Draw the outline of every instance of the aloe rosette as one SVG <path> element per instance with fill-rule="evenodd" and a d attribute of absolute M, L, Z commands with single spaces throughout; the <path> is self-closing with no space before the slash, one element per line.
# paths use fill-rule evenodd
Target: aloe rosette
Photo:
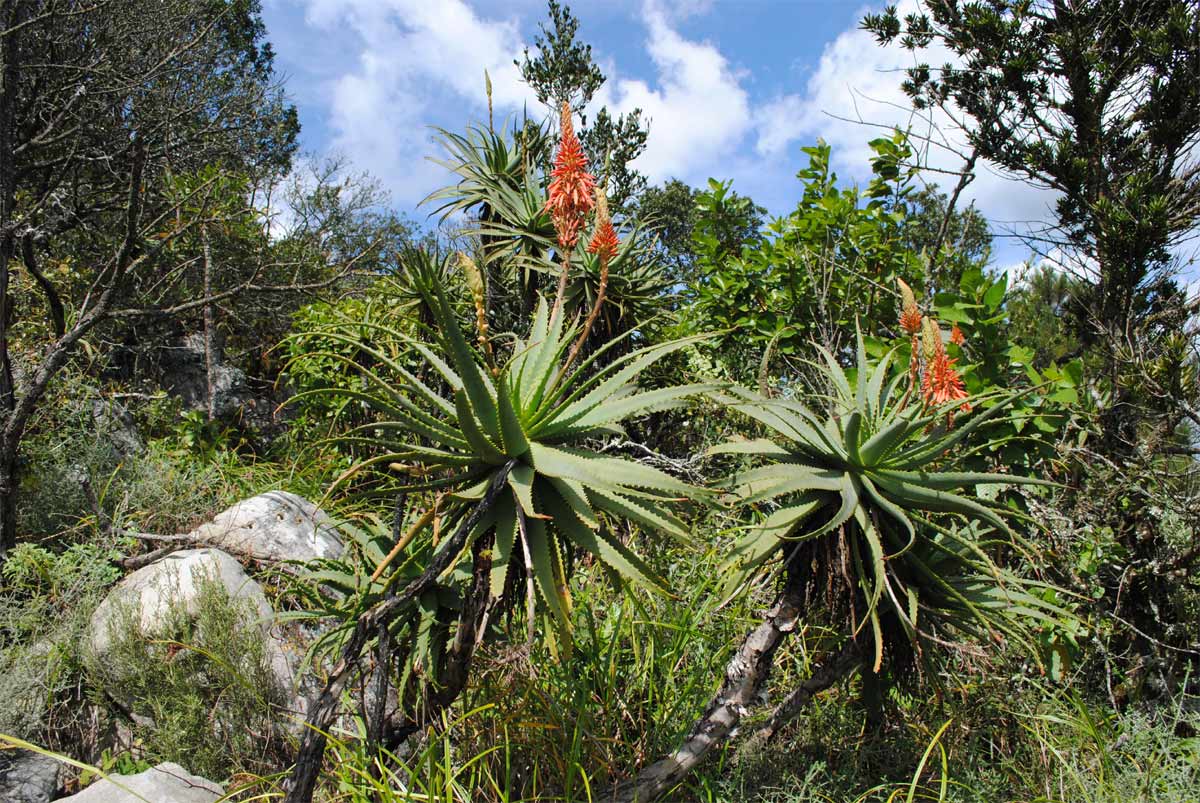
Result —
<path fill-rule="evenodd" d="M 734 475 L 729 489 L 740 503 L 765 509 L 760 521 L 744 530 L 725 567 L 737 583 L 755 575 L 780 554 L 811 567 L 812 584 L 845 578 L 849 599 L 842 599 L 841 609 L 851 612 L 854 633 L 869 627 L 875 640 L 875 671 L 879 671 L 886 642 L 895 641 L 895 623 L 914 647 L 946 625 L 982 638 L 1013 637 L 1033 648 L 1029 625 L 1057 621 L 1063 612 L 1038 591 L 1047 587 L 1004 570 L 993 556 L 1027 547 L 1007 522 L 1016 512 L 978 497 L 978 486 L 1049 484 L 1038 478 L 948 470 L 954 448 L 1006 413 L 1013 396 L 984 400 L 990 405 L 956 430 L 944 427 L 946 407 L 912 403 L 905 371 L 891 371 L 892 354 L 870 367 L 860 338 L 854 379 L 823 349 L 821 369 L 831 389 L 828 412 L 819 414 L 794 399 L 767 399 L 740 387 L 720 392 L 715 397 L 764 426 L 770 437 L 729 442 L 713 448 L 712 453 L 746 455 L 758 464 Z"/>
<path fill-rule="evenodd" d="M 493 533 L 491 592 L 497 598 L 516 589 L 520 578 L 529 578 L 560 628 L 568 629 L 570 606 L 567 569 L 573 549 L 596 556 L 617 580 L 664 592 L 667 583 L 606 525 L 606 517 L 632 521 L 645 531 L 686 540 L 689 528 L 673 509 L 678 502 L 704 499 L 710 493 L 642 463 L 597 451 L 601 439 L 623 434 L 621 421 L 684 404 L 691 397 L 716 389 L 714 384 L 696 384 L 641 390 L 635 380 L 656 361 L 696 341 L 697 337 L 640 349 L 598 367 L 611 343 L 563 373 L 566 355 L 578 331 L 550 314 L 545 299 L 539 301 L 527 338 L 515 342 L 509 362 L 492 370 L 483 355 L 467 340 L 438 281 L 421 285 L 433 322 L 437 349 L 391 329 L 386 336 L 406 345 L 427 366 L 424 377 L 371 345 L 356 341 L 374 367 L 359 365 L 369 389 L 346 392 L 376 411 L 379 419 L 354 430 L 338 441 L 365 446 L 375 452 L 346 473 L 345 479 L 376 466 L 407 475 L 388 484 L 386 491 L 435 491 L 456 502 L 450 515 L 460 515 L 482 499 L 499 472 L 508 485 L 474 530 L 473 539 Z"/>

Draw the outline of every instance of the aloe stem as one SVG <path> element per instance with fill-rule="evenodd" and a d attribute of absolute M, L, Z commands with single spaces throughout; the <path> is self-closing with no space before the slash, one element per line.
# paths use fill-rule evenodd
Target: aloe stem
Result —
<path fill-rule="evenodd" d="M 517 461 L 511 459 L 494 474 L 483 499 L 464 519 L 455 533 L 434 555 L 425 571 L 395 596 L 387 598 L 361 614 L 339 660 L 331 672 L 322 691 L 309 703 L 304 734 L 289 781 L 289 788 L 284 803 L 311 803 L 318 774 L 322 765 L 330 726 L 336 714 L 338 701 L 346 684 L 357 665 L 369 637 L 388 624 L 423 593 L 433 587 L 439 577 L 461 553 L 470 534 L 506 488 L 507 478 Z"/>
<path fill-rule="evenodd" d="M 576 341 L 573 345 L 559 375 L 565 376 L 584 344 L 598 316 L 606 295 L 606 290 L 609 274 L 608 257 L 601 256 L 600 279 L 595 302 Z"/>
<path fill-rule="evenodd" d="M 551 325 L 558 320 L 558 317 L 561 313 L 564 301 L 564 297 L 566 292 L 569 272 L 570 258 L 569 252 L 562 255 L 562 269 L 560 275 L 555 298 L 550 317 Z"/>

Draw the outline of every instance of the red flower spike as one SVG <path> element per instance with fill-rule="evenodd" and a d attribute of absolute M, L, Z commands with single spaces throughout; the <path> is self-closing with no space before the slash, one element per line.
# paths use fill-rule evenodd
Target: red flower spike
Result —
<path fill-rule="evenodd" d="M 557 234 L 560 247 L 565 253 L 573 250 L 578 241 L 584 222 L 594 203 L 595 179 L 587 170 L 587 160 L 579 140 L 573 129 L 570 106 L 564 101 L 561 111 L 561 133 L 559 146 L 554 160 L 546 207 L 549 212 Z"/>
<path fill-rule="evenodd" d="M 588 251 L 599 256 L 603 260 L 610 260 L 616 257 L 619 246 L 619 239 L 610 220 L 604 220 L 598 226 L 588 246 Z"/>
<path fill-rule="evenodd" d="M 949 338 L 951 342 L 961 347 L 965 344 L 966 340 L 965 336 L 956 323 L 952 327 Z"/>
<path fill-rule="evenodd" d="M 951 402 L 968 399 L 969 395 L 966 390 L 961 377 L 954 367 L 956 360 L 949 358 L 943 349 L 939 349 L 927 365 L 922 382 L 922 393 L 928 403 L 933 406 L 940 406 Z M 971 410 L 971 404 L 964 402 L 961 407 L 964 412 Z"/>

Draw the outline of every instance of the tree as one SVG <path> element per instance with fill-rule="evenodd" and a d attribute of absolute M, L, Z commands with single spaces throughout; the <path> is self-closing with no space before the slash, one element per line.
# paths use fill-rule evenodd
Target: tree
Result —
<path fill-rule="evenodd" d="M 923 62 L 909 69 L 903 88 L 917 109 L 942 108 L 960 123 L 975 154 L 1017 177 L 1057 193 L 1054 225 L 1035 235 L 1037 247 L 1072 274 L 1071 333 L 1084 349 L 1100 438 L 1077 452 L 1084 463 L 1079 482 L 1096 484 L 1079 495 L 1075 514 L 1115 533 L 1121 554 L 1105 571 L 1106 606 L 1134 622 L 1130 637 L 1142 652 L 1160 650 L 1163 620 L 1162 611 L 1169 610 L 1169 584 L 1162 582 L 1163 566 L 1191 572 L 1200 551 L 1170 559 L 1162 511 L 1171 509 L 1184 494 L 1153 492 L 1162 481 L 1142 482 L 1139 475 L 1158 473 L 1190 439 L 1183 422 L 1200 423 L 1195 404 L 1200 395 L 1192 370 L 1195 334 L 1184 331 L 1196 310 L 1175 281 L 1176 249 L 1193 237 L 1200 218 L 1200 80 L 1200 18 L 1194 2 L 1129 0 L 926 0 L 922 10 L 900 19 L 894 7 L 865 17 L 862 24 L 883 43 L 896 42 L 915 53 L 935 43 L 956 54 L 956 61 L 936 69 Z"/>
<path fill-rule="evenodd" d="M 548 0 L 550 27 L 543 23 L 539 25 L 540 35 L 535 35 L 536 58 L 531 58 L 529 48 L 525 49 L 522 60 L 513 62 L 520 68 L 523 79 L 534 89 L 539 101 L 553 109 L 563 102 L 569 103 L 573 112 L 580 114 L 606 79 L 591 57 L 591 45 L 575 41 L 579 23 L 568 7 L 554 0 Z"/>
<path fill-rule="evenodd" d="M 264 41 L 258 3 L 251 0 L 168 0 L 121 0 L 82 6 L 67 0 L 8 0 L 0 4 L 0 560 L 15 540 L 20 447 L 31 417 L 49 386 L 84 338 L 111 321 L 190 316 L 246 292 L 294 292 L 327 285 L 327 277 L 308 282 L 282 252 L 256 251 L 237 272 L 227 272 L 213 247 L 226 226 L 239 226 L 262 211 L 249 208 L 255 196 L 235 188 L 263 188 L 277 181 L 290 164 L 298 128 L 295 112 L 274 80 L 271 49 Z M 44 338 L 25 352 L 27 363 L 15 371 L 11 349 L 16 293 L 34 285 L 46 306 Z M 183 298 L 175 292 L 203 264 L 200 290 Z M 33 282 L 14 283 L 14 270 L 22 270 Z M 259 243 L 270 242 L 260 217 Z"/>
<path fill-rule="evenodd" d="M 766 350 L 786 358 L 808 354 L 814 340 L 838 354 L 854 335 L 856 317 L 873 321 L 878 332 L 895 323 L 893 282 L 897 276 L 915 285 L 922 279 L 921 259 L 907 247 L 907 224 L 916 171 L 902 167 L 911 153 L 904 135 L 898 132 L 892 137 L 872 140 L 874 176 L 865 189 L 840 185 L 830 163 L 830 147 L 823 143 L 804 149 L 810 161 L 797 175 L 803 184 L 803 193 L 794 211 L 760 229 L 761 214 L 750 200 L 729 192 L 728 185 L 710 180 L 710 191 L 701 195 L 694 239 L 699 256 L 696 282 L 687 290 L 694 301 L 685 311 L 684 322 L 695 331 L 719 329 L 717 357 L 738 380 L 750 382 Z"/>
<path fill-rule="evenodd" d="M 929 291 L 950 290 L 957 287 L 964 271 L 972 267 L 985 268 L 991 259 L 992 238 L 987 221 L 973 204 L 961 210 L 950 207 L 948 196 L 938 191 L 937 184 L 931 184 L 912 194 L 909 199 L 912 209 L 905 231 L 906 246 L 915 253 L 925 252 L 930 264 L 926 284 Z"/>
<path fill-rule="evenodd" d="M 1140 320 L 1181 301 L 1171 277 L 1171 249 L 1190 237 L 1200 216 L 1200 165 L 1193 157 L 1200 134 L 1200 22 L 1194 3 L 1134 0 L 998 0 L 986 4 L 956 0 L 927 0 L 923 10 L 900 20 L 895 7 L 865 17 L 862 24 L 884 44 L 899 39 L 903 47 L 917 52 L 935 42 L 958 54 L 958 62 L 935 69 L 923 62 L 908 70 L 904 90 L 917 109 L 941 107 L 963 123 L 969 143 L 981 157 L 1022 178 L 1057 192 L 1057 226 L 1042 239 L 1070 253 L 1082 280 L 1076 326 L 1085 343 L 1103 352 L 1102 372 L 1114 396 L 1103 415 L 1103 446 L 1110 455 L 1127 454 L 1137 449 L 1137 408 L 1122 377 L 1143 347 L 1136 343 Z"/>
<path fill-rule="evenodd" d="M 614 118 L 605 106 L 597 112 L 595 121 L 589 127 L 583 110 L 607 78 L 592 59 L 591 46 L 576 40 L 579 22 L 568 7 L 554 0 L 548 0 L 550 25 L 540 24 L 540 35 L 535 36 L 536 58 L 526 49 L 522 60 L 516 62 L 524 79 L 534 90 L 539 100 L 555 111 L 564 101 L 580 116 L 583 123 L 579 135 L 591 160 L 591 172 L 606 181 L 610 204 L 615 212 L 627 215 L 631 210 L 631 201 L 646 187 L 646 178 L 630 165 L 645 150 L 648 133 L 648 121 L 643 120 L 640 108 Z"/>
<path fill-rule="evenodd" d="M 1013 341 L 1034 351 L 1033 365 L 1040 369 L 1053 362 L 1061 361 L 1080 351 L 1078 340 L 1068 330 L 1066 322 L 1071 313 L 1076 282 L 1067 274 L 1048 265 L 1043 265 L 1028 274 L 1023 281 L 1012 291 L 1008 306 L 1011 336 Z"/>
<path fill-rule="evenodd" d="M 646 188 L 637 198 L 637 216 L 652 229 L 656 237 L 655 247 L 661 260 L 676 281 L 686 284 L 692 280 L 697 255 L 693 245 L 693 235 L 698 213 L 697 203 L 701 192 L 678 179 L 671 179 L 660 185 Z"/>

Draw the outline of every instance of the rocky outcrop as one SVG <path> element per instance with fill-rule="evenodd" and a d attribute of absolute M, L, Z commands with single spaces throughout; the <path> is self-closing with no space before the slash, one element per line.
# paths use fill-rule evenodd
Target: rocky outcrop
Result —
<path fill-rule="evenodd" d="M 61 765 L 54 759 L 32 751 L 17 749 L 15 750 L 0 750 L 0 801 L 7 803 L 48 803 L 52 800 L 60 785 L 60 773 Z"/>
<path fill-rule="evenodd" d="M 220 785 L 201 777 L 190 774 L 178 764 L 164 763 L 136 775 L 115 775 L 98 781 L 77 794 L 61 799 L 75 803 L 162 803 L 212 803 L 223 797 L 224 791 Z"/>
<path fill-rule="evenodd" d="M 251 397 L 246 375 L 241 370 L 226 363 L 221 348 L 217 348 L 213 358 L 211 378 L 206 359 L 203 333 L 192 333 L 183 337 L 181 341 L 165 351 L 162 360 L 164 384 L 169 392 L 181 398 L 186 409 L 206 411 L 209 407 L 208 398 L 211 383 L 215 418 L 226 419 L 238 413 Z"/>
<path fill-rule="evenodd" d="M 286 646 L 274 623 L 274 613 L 258 583 L 251 579 L 233 557 L 217 549 L 205 548 L 175 552 L 130 574 L 114 587 L 93 613 L 88 632 L 88 643 L 93 658 L 101 662 L 112 646 L 118 628 L 125 626 L 130 617 L 143 636 L 153 637 L 164 632 L 172 615 L 198 616 L 200 600 L 200 587 L 205 580 L 220 584 L 231 600 L 242 601 L 249 606 L 262 633 L 269 667 L 280 692 L 291 701 L 286 707 L 290 713 L 298 713 L 303 709 L 302 701 L 295 697 L 295 651 Z"/>
<path fill-rule="evenodd" d="M 329 517 L 313 503 L 297 495 L 282 491 L 271 491 L 237 503 L 191 533 L 188 538 L 199 543 L 210 544 L 238 555 L 271 562 L 295 561 L 304 562 L 321 558 L 333 558 L 342 555 L 343 545 Z"/>

